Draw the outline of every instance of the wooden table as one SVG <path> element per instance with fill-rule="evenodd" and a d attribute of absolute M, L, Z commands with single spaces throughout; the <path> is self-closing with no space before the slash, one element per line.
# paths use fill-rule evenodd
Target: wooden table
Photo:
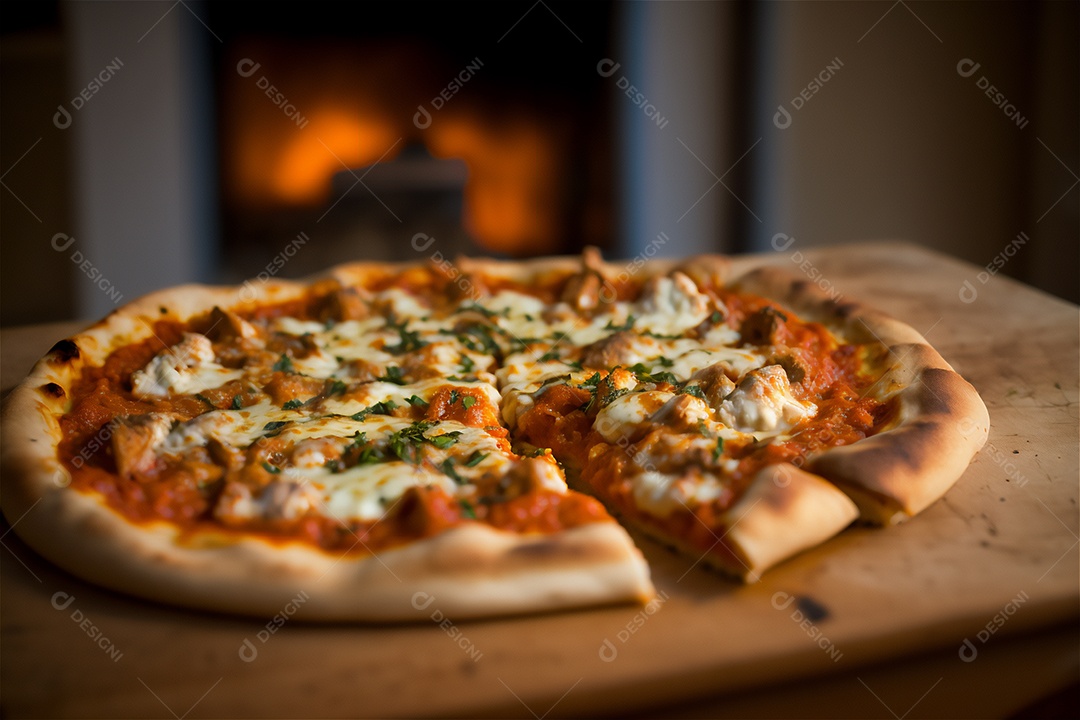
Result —
<path fill-rule="evenodd" d="M 798 253 L 798 247 L 740 262 L 784 265 L 889 312 L 920 330 L 979 389 L 992 414 L 990 442 L 949 495 L 915 519 L 890 531 L 856 528 L 768 573 L 760 583 L 743 588 L 641 539 L 663 602 L 648 609 L 626 606 L 440 627 L 436 622 L 387 627 L 287 623 L 271 635 L 260 621 L 162 607 L 93 587 L 47 564 L 3 526 L 0 673 L 4 716 L 148 717 L 465 715 L 530 716 L 608 714 L 912 717 L 1004 715 L 1077 680 L 1077 630 L 1080 584 L 1078 569 L 1078 308 L 998 275 L 980 283 L 977 268 L 910 245 L 878 243 Z M 70 324 L 7 329 L 0 336 L 3 389 L 10 389 L 53 342 L 77 328 Z M 970 303 L 960 299 L 966 280 L 978 295 Z"/>

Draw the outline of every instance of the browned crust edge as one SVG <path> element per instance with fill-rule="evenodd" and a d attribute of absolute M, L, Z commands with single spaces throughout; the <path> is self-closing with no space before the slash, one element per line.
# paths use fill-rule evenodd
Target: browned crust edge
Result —
<path fill-rule="evenodd" d="M 977 391 L 914 329 L 882 313 L 855 302 L 836 302 L 814 284 L 772 267 L 752 271 L 732 282 L 736 288 L 768 297 L 809 320 L 821 322 L 841 337 L 858 343 L 876 343 L 887 348 L 889 366 L 870 390 L 878 399 L 894 399 L 898 404 L 898 415 L 888 429 L 852 445 L 833 448 L 813 456 L 804 468 L 839 486 L 858 504 L 863 520 L 882 525 L 895 524 L 916 515 L 945 494 L 958 481 L 977 452 L 985 445 L 989 431 L 989 414 Z"/>
<path fill-rule="evenodd" d="M 846 494 L 821 478 L 790 465 L 776 465 L 761 469 L 744 495 L 718 519 L 726 530 L 716 536 L 717 544 L 723 543 L 735 557 L 702 550 L 648 522 L 625 516 L 625 520 L 639 531 L 663 544 L 674 548 L 687 557 L 694 558 L 725 575 L 750 583 L 757 582 L 765 571 L 792 557 L 815 547 L 841 532 L 859 517 L 859 510 Z"/>

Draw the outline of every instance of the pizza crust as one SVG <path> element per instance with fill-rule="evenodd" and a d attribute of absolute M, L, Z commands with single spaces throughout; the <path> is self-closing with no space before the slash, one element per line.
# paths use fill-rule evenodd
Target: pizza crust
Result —
<path fill-rule="evenodd" d="M 716 541 L 713 548 L 703 551 L 646 519 L 624 516 L 624 520 L 646 535 L 728 576 L 747 582 L 757 582 L 762 574 L 779 563 L 820 544 L 841 532 L 859 517 L 859 509 L 846 494 L 821 478 L 790 465 L 773 465 L 759 471 L 742 497 L 717 519 L 723 529 L 714 534 Z M 720 552 L 713 552 L 718 545 L 724 545 Z"/>
<path fill-rule="evenodd" d="M 989 413 L 974 387 L 964 380 L 917 331 L 898 321 L 853 301 L 838 303 L 812 283 L 791 276 L 771 267 L 749 272 L 734 283 L 737 288 L 773 299 L 806 319 L 820 322 L 839 336 L 853 342 L 881 344 L 888 354 L 889 366 L 870 390 L 879 400 L 894 398 L 899 410 L 887 429 L 852 445 L 832 448 L 813 456 L 805 468 L 843 489 L 858 505 L 863 520 L 880 525 L 896 524 L 916 515 L 945 494 L 959 478 L 989 437 Z"/>

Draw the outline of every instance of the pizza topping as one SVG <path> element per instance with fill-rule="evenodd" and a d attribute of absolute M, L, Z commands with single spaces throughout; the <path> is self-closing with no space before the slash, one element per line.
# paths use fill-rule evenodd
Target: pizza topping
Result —
<path fill-rule="evenodd" d="M 734 374 L 730 365 L 720 362 L 708 366 L 696 372 L 691 378 L 703 390 L 704 398 L 713 409 L 718 410 L 723 402 L 735 388 L 735 384 L 728 375 Z"/>
<path fill-rule="evenodd" d="M 786 330 L 787 315 L 770 306 L 765 306 L 745 318 L 740 327 L 740 331 L 743 341 L 748 344 L 763 346 L 764 345 L 786 345 L 788 337 Z"/>
<path fill-rule="evenodd" d="M 788 429 L 816 413 L 817 407 L 812 403 L 801 403 L 793 398 L 787 376 L 780 365 L 770 365 L 750 373 L 738 383 L 735 389 L 721 404 L 718 410 L 718 418 L 727 425 L 747 432 L 760 431 L 774 431 L 778 429 Z"/>
<path fill-rule="evenodd" d="M 155 449 L 168 435 L 173 419 L 165 414 L 151 413 L 145 415 L 120 417 L 113 421 L 112 446 L 118 472 L 123 476 L 128 477 L 147 471 L 155 465 L 157 460 Z"/>
<path fill-rule="evenodd" d="M 336 289 L 327 294 L 319 308 L 317 316 L 322 321 L 335 321 L 339 322 L 353 320 L 363 320 L 369 316 L 371 310 L 358 288 L 346 287 Z"/>
<path fill-rule="evenodd" d="M 641 336 L 629 330 L 620 330 L 607 337 L 588 345 L 582 351 L 581 360 L 583 367 L 598 368 L 608 368 L 620 365 L 628 366 L 640 363 L 650 357 L 654 357 L 659 354 L 659 345 L 651 338 Z"/>
<path fill-rule="evenodd" d="M 680 335 L 687 329 L 699 325 L 710 313 L 710 299 L 703 293 L 699 292 L 693 281 L 681 272 L 676 271 L 665 277 L 656 277 L 647 281 L 636 304 L 641 312 L 637 325 L 640 329 L 661 334 L 671 334 Z"/>
<path fill-rule="evenodd" d="M 252 340 L 260 336 L 255 327 L 231 311 L 225 310 L 216 305 L 211 312 L 208 321 L 209 327 L 204 334 L 211 340 L 217 342 L 225 342 L 239 340 Z"/>
<path fill-rule="evenodd" d="M 570 305 L 577 311 L 585 313 L 595 310 L 603 304 L 612 302 L 614 299 L 610 284 L 605 277 L 599 252 L 594 248 L 589 247 L 583 253 L 583 270 L 579 273 L 570 277 L 565 286 L 561 295 L 561 300 Z"/>
<path fill-rule="evenodd" d="M 141 370 L 132 373 L 131 381 L 134 394 L 139 397 L 155 396 L 165 397 L 171 394 L 192 394 L 207 389 L 216 387 L 228 381 L 242 377 L 242 372 L 228 369 L 214 362 L 215 356 L 212 343 L 206 336 L 194 333 L 184 333 L 183 340 L 158 354 Z"/>
<path fill-rule="evenodd" d="M 569 493 L 559 460 L 618 507 L 670 523 L 692 512 L 711 519 L 736 500 L 751 475 L 767 463 L 784 462 L 873 432 L 878 404 L 855 393 L 860 356 L 818 326 L 787 315 L 762 300 L 696 282 L 680 270 L 644 281 L 610 282 L 597 258 L 587 258 L 580 273 L 553 276 L 534 286 L 476 273 L 486 292 L 469 296 L 443 293 L 449 279 L 416 268 L 382 277 L 365 289 L 326 284 L 309 300 L 242 313 L 219 307 L 186 325 L 159 323 L 154 332 L 172 345 L 150 342 L 118 350 L 74 398 L 69 436 L 84 439 L 113 419 L 112 455 L 94 463 L 118 474 L 109 499 L 139 518 L 167 517 L 311 539 L 324 547 L 350 549 L 360 531 L 377 548 L 474 520 L 500 527 L 551 529 L 605 518 L 595 501 Z M 109 487 L 95 467 L 91 487 Z M 122 484 L 131 478 L 145 488 L 136 493 Z"/>
<path fill-rule="evenodd" d="M 234 482 L 226 484 L 213 512 L 215 518 L 227 524 L 240 524 L 256 520 L 292 520 L 307 514 L 318 508 L 321 501 L 316 491 L 308 485 L 287 480 L 275 480 L 260 488 L 254 489 L 242 483 Z"/>
<path fill-rule="evenodd" d="M 615 400 L 598 413 L 594 428 L 608 442 L 620 442 L 633 441 L 639 438 L 647 428 L 653 415 L 670 400 L 676 397 L 673 392 L 647 391 L 626 395 Z"/>

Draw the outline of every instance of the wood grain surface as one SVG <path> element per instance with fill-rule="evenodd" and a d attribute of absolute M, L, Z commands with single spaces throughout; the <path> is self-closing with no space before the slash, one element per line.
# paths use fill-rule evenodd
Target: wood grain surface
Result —
<path fill-rule="evenodd" d="M 5 524 L 0 552 L 0 687 L 3 716 L 158 717 L 500 716 L 543 717 L 590 714 L 754 715 L 844 716 L 1007 713 L 1076 676 L 1076 626 L 1080 605 L 1078 478 L 1078 308 L 998 275 L 981 282 L 978 268 L 904 243 L 876 243 L 803 252 L 795 245 L 780 253 L 739 258 L 740 267 L 776 263 L 891 314 L 918 329 L 979 390 L 991 413 L 990 442 L 947 496 L 910 522 L 887 530 L 857 527 L 773 570 L 754 586 L 736 585 L 640 537 L 662 600 L 644 608 L 628 605 L 495 621 L 439 622 L 437 597 L 431 622 L 386 627 L 265 622 L 164 607 L 90 586 L 40 560 Z M 0 345 L 3 390 L 7 392 L 54 342 L 78 327 L 66 324 L 3 330 Z M 781 682 L 796 705 L 776 704 Z"/>

